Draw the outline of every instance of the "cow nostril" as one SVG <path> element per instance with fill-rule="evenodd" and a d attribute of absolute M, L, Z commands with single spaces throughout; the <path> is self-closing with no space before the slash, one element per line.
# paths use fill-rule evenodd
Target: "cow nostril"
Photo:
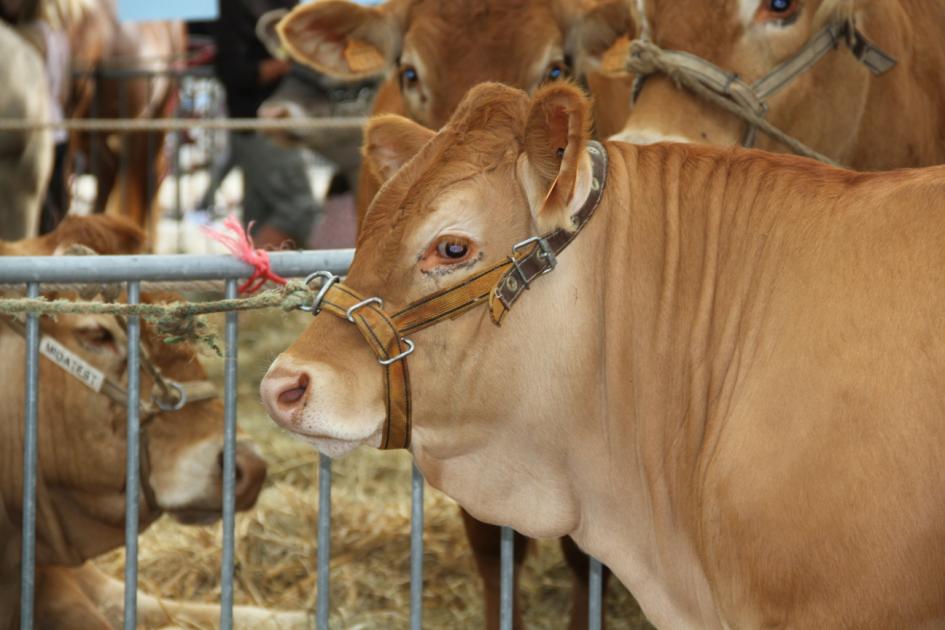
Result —
<path fill-rule="evenodd" d="M 303 373 L 300 377 L 295 387 L 285 390 L 279 394 L 278 399 L 280 404 L 288 406 L 293 406 L 301 400 L 307 391 L 309 380 L 308 375 Z"/>

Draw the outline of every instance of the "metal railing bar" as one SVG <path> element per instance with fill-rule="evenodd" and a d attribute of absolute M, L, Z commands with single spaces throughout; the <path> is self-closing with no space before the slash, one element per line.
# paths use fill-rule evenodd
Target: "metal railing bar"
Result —
<path fill-rule="evenodd" d="M 127 321 L 127 425 L 126 469 L 125 560 L 124 625 L 125 630 L 135 630 L 137 622 L 138 535 L 139 525 L 140 450 L 140 318 L 136 316 L 128 316 Z M 140 284 L 132 280 L 128 285 L 128 304 L 136 304 L 140 303 Z"/>
<path fill-rule="evenodd" d="M 588 630 L 601 630 L 602 626 L 603 585 L 602 574 L 602 566 L 600 562 L 592 557 L 590 560 L 589 587 Z"/>
<path fill-rule="evenodd" d="M 307 118 L 284 119 L 232 118 L 219 117 L 198 119 L 188 118 L 156 118 L 152 119 L 136 118 L 70 118 L 58 121 L 4 117 L 0 117 L 0 131 L 26 131 L 40 129 L 62 129 L 92 133 L 101 132 L 113 133 L 132 132 L 165 132 L 195 129 L 241 131 L 285 130 L 316 131 L 342 131 L 363 129 L 367 122 L 367 116 L 315 116 Z"/>
<path fill-rule="evenodd" d="M 317 544 L 317 587 L 316 610 L 316 630 L 328 630 L 329 626 L 330 586 L 330 560 L 331 526 L 331 459 L 323 454 L 319 454 L 319 472 L 318 476 L 319 502 Z"/>
<path fill-rule="evenodd" d="M 424 522 L 424 478 L 415 463 L 412 467 L 412 482 L 411 555 L 411 590 L 410 601 L 411 611 L 410 624 L 411 630 L 421 630 L 422 624 L 423 570 L 424 544 L 423 536 Z"/>
<path fill-rule="evenodd" d="M 23 499 L 20 598 L 20 630 L 32 630 L 34 618 L 35 586 L 36 497 L 36 489 L 38 454 L 38 420 L 39 322 L 37 314 L 28 314 L 26 325 L 27 331 L 25 365 L 26 374 L 25 423 L 23 464 Z M 39 285 L 31 282 L 27 288 L 27 296 L 34 297 L 39 296 Z"/>
<path fill-rule="evenodd" d="M 500 561 L 501 566 L 500 575 L 500 630 L 512 630 L 513 626 L 514 582 L 514 531 L 508 527 L 502 527 L 501 532 Z"/>
<path fill-rule="evenodd" d="M 132 256 L 66 256 L 4 257 L 0 270 L 0 284 L 22 284 L 27 282 L 94 283 L 124 282 L 131 278 L 142 281 L 210 280 L 248 278 L 252 273 L 254 268 L 228 255 L 136 255 Z M 314 271 L 325 270 L 338 274 L 346 273 L 353 257 L 354 249 L 270 253 L 273 272 L 286 277 L 303 277 Z"/>
<path fill-rule="evenodd" d="M 234 577 L 235 515 L 236 466 L 237 357 L 238 353 L 238 313 L 229 311 L 226 315 L 225 334 L 224 385 L 224 430 L 222 526 L 223 530 L 221 572 L 221 597 L 220 630 L 231 630 L 233 625 Z M 238 293 L 238 280 L 229 279 L 226 288 L 226 298 L 231 299 L 236 298 Z"/>

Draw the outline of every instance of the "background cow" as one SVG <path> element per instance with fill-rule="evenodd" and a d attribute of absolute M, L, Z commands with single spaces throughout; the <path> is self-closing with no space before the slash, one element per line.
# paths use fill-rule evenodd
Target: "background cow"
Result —
<path fill-rule="evenodd" d="M 33 236 L 37 233 L 41 201 L 45 193 L 53 162 L 52 139 L 49 130 L 35 130 L 22 132 L 0 131 L 0 188 L 3 192 L 0 202 L 0 240 L 20 239 Z M 33 47 L 7 24 L 0 19 L 0 57 L 5 60 L 0 66 L 0 85 L 4 86 L 0 93 L 0 117 L 13 119 L 46 120 L 48 105 L 48 90 L 44 82 L 34 80 L 44 74 L 43 62 Z"/>
<path fill-rule="evenodd" d="M 183 22 L 119 22 L 115 0 L 44 0 L 48 2 L 72 2 L 80 5 L 71 11 L 66 26 L 73 55 L 73 69 L 82 72 L 74 81 L 67 100 L 66 115 L 75 118 L 126 118 L 147 120 L 171 116 L 176 102 L 178 84 L 168 71 L 183 69 L 186 64 L 186 34 Z M 163 148 L 165 136 L 164 132 L 76 133 L 72 135 L 72 152 L 82 154 L 87 159 L 98 184 L 93 210 L 126 216 L 143 228 L 153 230 L 159 217 L 152 213 L 152 206 L 166 169 Z M 124 71 L 154 73 L 145 77 L 109 77 L 108 72 L 119 75 Z"/>
<path fill-rule="evenodd" d="M 785 132 L 842 164 L 862 171 L 945 163 L 945 88 L 945 3 L 922 0 L 744 0 L 710 4 L 697 0 L 627 0 L 626 11 L 632 12 L 638 37 L 645 37 L 663 49 L 692 53 L 751 84 L 794 55 L 827 25 L 849 23 L 898 62 L 893 68 L 877 76 L 856 58 L 846 41 L 838 41 L 834 49 L 768 99 L 767 119 Z M 657 73 L 640 82 L 634 105 L 617 139 L 639 144 L 667 140 L 727 145 L 739 144 L 746 135 L 746 123 Z M 755 146 L 775 152 L 788 149 L 759 131 Z M 608 56 L 622 73 L 626 56 Z M 865 42 L 850 42 L 856 48 Z"/>
<path fill-rule="evenodd" d="M 570 535 L 619 574 L 656 626 L 670 628 L 919 628 L 945 625 L 945 344 L 940 333 L 945 319 L 945 167 L 865 175 L 792 156 L 682 144 L 588 146 L 589 104 L 573 86 L 547 86 L 533 98 L 502 85 L 473 89 L 449 125 L 436 135 L 400 117 L 379 117 L 366 131 L 369 156 L 395 173 L 375 200 L 344 286 L 381 299 L 388 314 L 422 300 L 424 312 L 455 315 L 411 336 L 417 348 L 409 360 L 414 415 L 412 453 L 424 476 L 478 516 L 542 536 Z M 336 457 L 362 444 L 378 445 L 386 418 L 383 375 L 359 328 L 325 310 L 271 368 L 261 388 L 273 419 Z M 503 262 L 515 244 L 536 233 L 560 244 L 595 204 L 597 209 L 565 249 L 557 247 L 557 267 L 525 292 L 512 265 L 473 310 L 455 318 L 461 293 L 441 312 L 427 298 Z M 531 274 L 549 268 L 536 245 Z M 522 292 L 507 313 L 510 291 Z"/>
<path fill-rule="evenodd" d="M 125 408 L 87 386 L 44 357 L 40 363 L 39 427 L 39 463 L 37 491 L 37 618 L 52 628 L 119 628 L 124 585 L 103 575 L 85 561 L 124 544 Z M 149 466 L 143 484 L 154 492 L 154 504 L 141 492 L 141 528 L 146 528 L 164 512 L 185 523 L 208 523 L 219 518 L 222 502 L 223 403 L 215 399 L 189 404 L 176 412 L 158 412 L 142 429 Z M 0 403 L 0 443 L 4 446 L 0 479 L 0 628 L 17 628 L 22 501 L 22 471 L 25 339 L 13 327 L 0 319 L 0 352 L 8 365 Z M 42 320 L 42 334 L 50 336 L 118 382 L 123 382 L 126 361 L 124 329 L 114 317 L 86 315 L 62 315 Z M 37 239 L 0 244 L 0 255 L 51 255 L 77 243 L 105 253 L 130 253 L 140 250 L 145 237 L 136 227 L 112 217 L 68 218 L 56 232 Z M 181 382 L 207 380 L 193 348 L 186 344 L 167 344 L 145 323 L 142 335 L 142 348 L 164 376 Z M 172 623 L 213 623 L 219 614 L 217 606 L 181 605 L 141 595 L 140 623 L 145 627 L 162 627 Z M 251 443 L 240 442 L 237 451 L 236 506 L 240 511 L 252 507 L 266 477 L 266 466 Z M 303 613 L 274 614 L 255 609 L 240 609 L 235 617 L 245 627 L 258 627 L 255 623 L 287 623 L 300 628 L 306 617 Z M 142 400 L 150 400 L 154 380 L 142 369 Z M 158 301 L 175 296 L 151 295 L 146 299 Z"/>

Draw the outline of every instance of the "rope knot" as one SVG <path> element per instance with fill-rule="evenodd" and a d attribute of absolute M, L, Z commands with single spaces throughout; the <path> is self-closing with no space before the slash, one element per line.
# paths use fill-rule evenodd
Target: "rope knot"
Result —
<path fill-rule="evenodd" d="M 268 252 L 264 250 L 256 248 L 251 237 L 234 215 L 230 215 L 223 223 L 224 227 L 234 234 L 228 235 L 208 227 L 203 228 L 204 235 L 224 245 L 234 256 L 254 267 L 253 274 L 239 288 L 239 294 L 251 294 L 258 291 L 269 281 L 282 285 L 286 284 L 287 280 L 273 272 Z M 248 229 L 252 230 L 253 222 L 249 223 Z"/>

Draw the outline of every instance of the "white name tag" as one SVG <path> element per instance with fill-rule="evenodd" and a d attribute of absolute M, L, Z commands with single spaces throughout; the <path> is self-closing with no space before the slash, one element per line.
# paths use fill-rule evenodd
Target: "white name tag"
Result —
<path fill-rule="evenodd" d="M 68 349 L 51 337 L 43 336 L 40 343 L 40 352 L 64 370 L 82 382 L 90 388 L 97 392 L 101 390 L 105 379 L 104 374 Z"/>

